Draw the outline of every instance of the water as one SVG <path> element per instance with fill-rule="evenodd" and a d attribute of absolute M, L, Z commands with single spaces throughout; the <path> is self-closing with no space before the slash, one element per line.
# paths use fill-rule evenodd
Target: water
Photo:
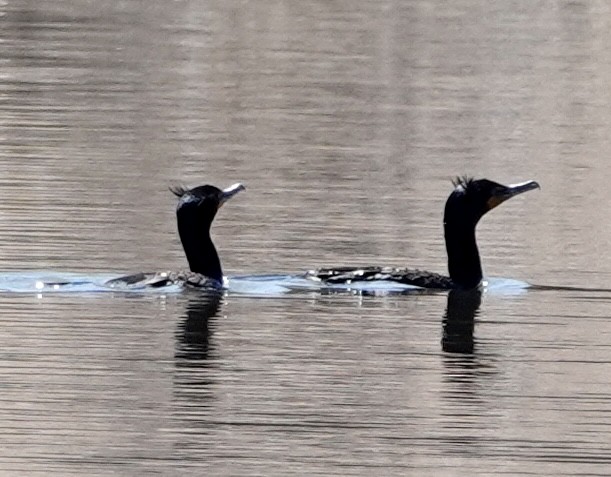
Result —
<path fill-rule="evenodd" d="M 535 178 L 543 187 L 503 204 L 484 218 L 477 232 L 485 271 L 497 284 L 481 296 L 433 294 L 277 293 L 248 281 L 222 297 L 173 290 L 162 293 L 41 293 L 37 290 L 0 293 L 0 470 L 6 475 L 372 475 L 608 475 L 611 463 L 610 304 L 609 138 L 610 8 L 605 2 L 553 1 L 473 5 L 467 1 L 367 2 L 62 1 L 40 2 L 0 1 L 0 242 L 2 279 L 19 288 L 41 276 L 105 278 L 123 273 L 182 268 L 185 262 L 175 229 L 174 200 L 167 187 L 178 183 L 227 185 L 240 181 L 249 189 L 219 211 L 213 232 L 227 275 L 292 274 L 319 266 L 380 264 L 446 270 L 441 218 L 453 175 L 468 174 L 509 183 Z M 521 281 L 552 288 L 511 287 Z"/>

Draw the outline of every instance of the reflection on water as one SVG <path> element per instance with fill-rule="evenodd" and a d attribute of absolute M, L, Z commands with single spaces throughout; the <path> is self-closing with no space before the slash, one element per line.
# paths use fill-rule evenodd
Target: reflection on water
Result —
<path fill-rule="evenodd" d="M 608 475 L 611 464 L 610 305 L 611 262 L 608 173 L 611 79 L 609 8 L 606 3 L 577 0 L 530 2 L 351 1 L 233 2 L 206 0 L 113 2 L 0 0 L 0 260 L 0 473 L 8 475 L 351 475 Z M 442 216 L 451 178 L 462 173 L 508 183 L 532 176 L 543 184 L 541 194 L 511 200 L 480 223 L 478 241 L 486 275 L 511 278 L 483 293 L 370 294 L 355 289 L 321 294 L 309 289 L 290 294 L 279 277 L 323 266 L 376 264 L 446 271 Z M 177 270 L 187 266 L 176 231 L 175 200 L 167 190 L 172 183 L 225 185 L 239 181 L 249 188 L 242 198 L 221 210 L 211 230 L 227 275 L 237 277 L 223 298 L 161 289 L 154 293 L 96 293 L 104 278 L 145 271 Z M 36 293 L 32 283 L 68 277 L 73 294 Z M 523 288 L 523 282 L 572 288 Z"/>
<path fill-rule="evenodd" d="M 177 343 L 177 347 L 175 357 L 177 366 L 190 366 L 189 362 L 201 362 L 207 359 L 210 345 L 209 341 L 213 326 L 212 320 L 216 317 L 221 305 L 222 297 L 221 293 L 207 292 L 201 292 L 194 290 L 189 293 L 189 299 L 186 311 L 183 318 L 179 323 L 176 335 Z"/>
<path fill-rule="evenodd" d="M 208 401 L 212 398 L 215 381 L 206 371 L 211 365 L 209 360 L 213 347 L 212 335 L 215 328 L 215 320 L 220 318 L 219 313 L 222 303 L 222 297 L 220 293 L 202 293 L 193 292 L 188 294 L 185 304 L 185 308 L 177 324 L 176 337 L 176 348 L 174 356 L 174 366 L 172 416 L 177 421 L 179 426 L 192 431 L 198 427 L 194 423 L 202 419 L 201 411 L 206 412 L 210 405 Z M 180 439 L 180 444 L 174 444 L 180 448 L 191 445 L 185 435 Z"/>
<path fill-rule="evenodd" d="M 442 347 L 444 351 L 469 354 L 474 352 L 474 339 L 473 335 L 474 331 L 475 318 L 481 303 L 482 290 L 478 289 L 465 291 L 459 290 L 453 290 L 448 293 L 447 305 L 446 312 L 443 319 L 443 326 Z"/>

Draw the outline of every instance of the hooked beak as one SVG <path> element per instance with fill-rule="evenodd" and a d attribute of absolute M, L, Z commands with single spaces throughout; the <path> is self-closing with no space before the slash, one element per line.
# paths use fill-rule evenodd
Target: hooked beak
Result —
<path fill-rule="evenodd" d="M 245 190 L 245 186 L 240 183 L 236 183 L 223 190 L 220 195 L 219 208 L 228 200 L 234 196 L 241 191 Z"/>
<path fill-rule="evenodd" d="M 501 187 L 495 190 L 493 195 L 487 202 L 488 208 L 490 210 L 511 198 L 522 193 L 535 189 L 540 189 L 540 185 L 535 181 L 532 180 L 524 182 Z"/>

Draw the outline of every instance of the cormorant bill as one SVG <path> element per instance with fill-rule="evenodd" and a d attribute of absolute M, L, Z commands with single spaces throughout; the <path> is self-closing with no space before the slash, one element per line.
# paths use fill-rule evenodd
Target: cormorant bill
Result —
<path fill-rule="evenodd" d="M 105 285 L 118 288 L 123 287 L 131 288 L 158 287 L 174 284 L 211 288 L 221 288 L 223 284 L 223 275 L 219 256 L 210 236 L 210 227 L 220 207 L 227 201 L 245 188 L 242 184 L 237 183 L 223 190 L 211 185 L 203 185 L 192 188 L 178 187 L 171 187 L 170 191 L 179 198 L 176 211 L 178 231 L 189 266 L 190 271 L 174 272 L 142 273 L 121 277 L 107 281 Z"/>
<path fill-rule="evenodd" d="M 448 261 L 449 277 L 431 272 L 405 268 L 377 267 L 356 268 L 352 267 L 325 268 L 307 272 L 305 276 L 328 284 L 349 283 L 364 281 L 387 280 L 432 289 L 472 289 L 478 287 L 483 277 L 481 264 L 475 236 L 476 225 L 485 214 L 505 201 L 520 194 L 540 187 L 536 181 L 528 181 L 507 186 L 485 179 L 476 180 L 465 177 L 458 177 L 453 181 L 454 189 L 446 202 L 444 214 L 444 231 Z"/>

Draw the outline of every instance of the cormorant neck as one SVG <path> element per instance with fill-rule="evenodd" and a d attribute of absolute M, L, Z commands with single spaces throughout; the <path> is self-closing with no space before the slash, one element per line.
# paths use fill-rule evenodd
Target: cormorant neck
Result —
<path fill-rule="evenodd" d="M 444 219 L 444 225 L 445 239 L 448 258 L 448 266 L 450 278 L 456 284 L 458 288 L 467 289 L 471 289 L 477 287 L 481 281 L 483 276 L 479 253 L 476 242 L 475 229 L 477 223 L 461 222 L 460 217 L 457 219 Z"/>
<path fill-rule="evenodd" d="M 179 233 L 185 254 L 191 271 L 222 282 L 223 275 L 219 256 L 210 236 L 210 227 L 211 223 L 201 223 L 201 220 L 190 220 L 179 212 L 177 213 Z"/>

